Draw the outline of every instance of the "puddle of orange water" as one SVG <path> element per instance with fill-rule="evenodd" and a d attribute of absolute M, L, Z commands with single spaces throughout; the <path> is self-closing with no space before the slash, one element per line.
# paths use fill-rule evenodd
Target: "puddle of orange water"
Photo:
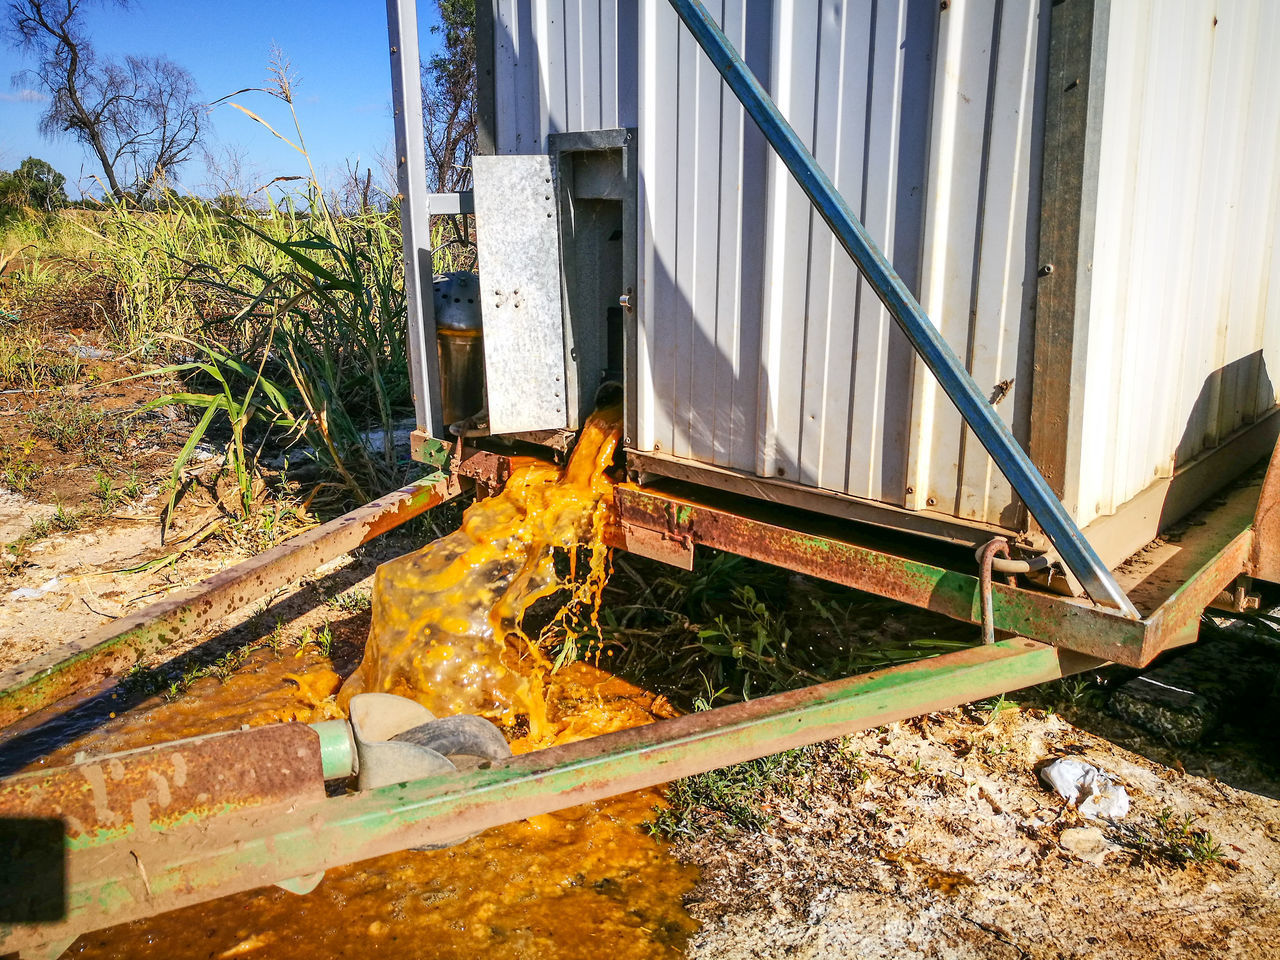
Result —
<path fill-rule="evenodd" d="M 671 713 L 665 700 L 582 662 L 551 674 L 546 658 L 520 626 L 524 612 L 535 600 L 565 588 L 570 596 L 560 616 L 584 610 L 593 617 L 607 573 L 607 551 L 601 540 L 612 482 L 606 476 L 620 432 L 616 413 L 591 418 L 565 471 L 532 460 L 519 466 L 501 494 L 470 507 L 460 530 L 418 552 L 379 567 L 375 580 L 374 622 L 363 663 L 333 700 L 339 681 L 326 659 L 310 652 L 303 659 L 260 656 L 226 682 L 201 681 L 186 698 L 118 719 L 91 740 L 67 747 L 98 753 L 257 723 L 320 720 L 345 711 L 345 702 L 357 691 L 382 690 L 413 697 L 441 715 L 470 711 L 508 722 L 518 715 L 529 717 L 529 733 L 511 745 L 518 752 L 646 723 Z M 446 958 L 627 958 L 679 956 L 695 925 L 682 908 L 683 895 L 696 883 L 697 869 L 678 864 L 642 826 L 662 797 L 655 790 L 638 792 L 493 829 L 449 850 L 399 853 L 330 871 L 315 891 L 303 898 L 274 889 L 254 891 L 80 937 L 69 955 L 88 957 L 316 957 L 366 954 Z M 557 574 L 552 553 L 561 548 L 574 560 L 583 547 L 587 570 Z"/>
<path fill-rule="evenodd" d="M 87 958 L 300 958 L 366 955 L 447 958 L 607 958 L 679 957 L 695 925 L 682 907 L 683 896 L 696 884 L 697 869 L 679 864 L 643 826 L 662 796 L 647 790 L 499 827 L 447 850 L 401 852 L 329 871 L 315 892 L 302 897 L 273 888 L 252 891 L 82 936 L 66 955 Z M 105 752 L 289 717 L 321 719 L 332 711 L 333 699 L 315 701 L 320 691 L 336 688 L 336 676 L 324 656 L 275 657 L 263 651 L 223 684 L 213 679 L 199 681 L 184 698 L 119 717 L 96 735 L 71 745 L 51 762 L 67 762 L 75 751 Z M 586 664 L 577 662 L 562 670 L 548 690 L 548 720 L 567 739 L 597 731 L 603 725 L 627 728 L 669 714 L 664 699 Z"/>
<path fill-rule="evenodd" d="M 279 960 L 371 955 L 412 958 L 560 958 L 582 960 L 679 957 L 694 925 L 682 908 L 679 893 L 691 887 L 690 868 L 680 867 L 635 827 L 655 798 L 644 792 L 492 830 L 447 851 L 397 853 L 331 871 L 315 891 L 303 898 L 275 889 L 236 895 L 212 903 L 81 937 L 68 955 L 87 958 L 263 957 Z"/>

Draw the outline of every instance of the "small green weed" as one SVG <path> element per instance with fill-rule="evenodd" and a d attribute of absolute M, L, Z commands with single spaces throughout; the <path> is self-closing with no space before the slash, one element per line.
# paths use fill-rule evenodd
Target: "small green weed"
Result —
<path fill-rule="evenodd" d="M 0 384 L 11 388 L 35 391 L 64 385 L 80 381 L 84 365 L 83 360 L 73 354 L 58 352 L 47 348 L 43 331 L 31 323 L 0 324 Z"/>
<path fill-rule="evenodd" d="M 332 648 L 333 639 L 330 623 L 326 620 L 321 628 L 317 630 L 309 626 L 303 629 L 296 642 L 297 649 L 294 657 L 303 657 L 310 648 L 314 647 L 324 656 L 329 656 Z"/>
<path fill-rule="evenodd" d="M 126 442 L 136 433 L 132 418 L 120 416 L 70 397 L 59 397 L 27 414 L 33 436 L 48 440 L 59 450 L 65 452 L 78 452 L 87 463 L 105 466 L 111 451 L 124 454 Z"/>
<path fill-rule="evenodd" d="M 1223 847 L 1207 829 L 1197 828 L 1198 818 L 1192 814 L 1176 815 L 1172 809 L 1165 808 L 1154 819 L 1151 830 L 1145 831 L 1133 825 L 1118 826 L 1117 838 L 1142 856 L 1165 861 L 1179 867 L 1189 864 L 1211 864 L 1227 860 Z"/>
<path fill-rule="evenodd" d="M 988 713 L 986 722 L 990 722 L 1002 713 L 1011 710 L 1019 709 L 1019 704 L 1006 698 L 1003 693 L 996 697 L 975 703 L 974 706 L 978 709 Z"/>
<path fill-rule="evenodd" d="M 168 672 L 162 668 L 152 668 L 136 661 L 119 682 L 120 691 L 129 699 L 143 700 L 155 695 L 165 690 L 171 682 Z"/>
<path fill-rule="evenodd" d="M 1194 828 L 1198 818 L 1189 813 L 1177 818 L 1171 809 L 1165 808 L 1155 820 L 1161 835 L 1160 839 L 1179 857 L 1190 862 L 1203 863 L 1216 862 L 1225 859 L 1224 851 L 1208 830 Z"/>
<path fill-rule="evenodd" d="M 345 613 L 356 613 L 365 611 L 370 609 L 372 605 L 372 597 L 370 592 L 362 590 L 351 590 L 332 596 L 327 600 L 328 606 Z"/>
<path fill-rule="evenodd" d="M 0 484 L 15 492 L 22 494 L 29 492 L 35 479 L 41 472 L 40 468 L 31 456 L 35 447 L 35 439 L 28 437 L 18 443 L 0 445 Z"/>
<path fill-rule="evenodd" d="M 110 477 L 100 469 L 95 476 L 95 487 L 92 494 L 99 500 L 99 513 L 106 514 L 113 510 L 127 498 L 124 490 L 115 488 Z"/>
<path fill-rule="evenodd" d="M 672 839 L 682 836 L 691 836 L 713 830 L 731 834 L 740 830 L 761 831 L 776 818 L 772 807 L 777 799 L 802 797 L 806 794 L 817 762 L 815 747 L 796 749 L 678 780 L 669 786 L 666 797 L 669 807 L 656 809 L 656 816 L 647 826 L 651 834 L 660 834 Z"/>
<path fill-rule="evenodd" d="M 64 532 L 69 532 L 80 527 L 84 517 L 84 511 L 70 511 L 65 508 L 62 503 L 58 501 L 54 513 L 50 519 L 52 528 Z"/>

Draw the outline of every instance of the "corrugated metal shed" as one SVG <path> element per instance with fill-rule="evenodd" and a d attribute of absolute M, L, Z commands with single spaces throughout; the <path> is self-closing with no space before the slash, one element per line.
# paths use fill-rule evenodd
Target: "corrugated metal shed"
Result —
<path fill-rule="evenodd" d="M 927 376 L 917 376 L 914 359 L 889 317 L 778 160 L 772 158 L 742 111 L 665 3 L 646 4 L 641 46 L 641 202 L 646 227 L 642 306 L 641 424 L 635 447 L 860 497 L 995 523 L 1015 524 L 1012 493 L 977 443 L 963 444 L 957 415 Z M 959 4 L 939 25 L 936 7 L 907 3 L 779 3 L 717 4 L 727 32 L 851 204 L 986 390 L 1014 381 L 999 409 L 1025 441 L 1029 354 L 1020 348 L 1028 335 L 1035 264 L 1027 240 L 1038 163 L 1033 128 L 1042 5 Z"/>
<path fill-rule="evenodd" d="M 1280 361 L 1280 272 L 1272 255 L 1280 226 L 1280 98 L 1275 97 L 1276 55 L 1280 48 L 1280 5 L 1271 2 L 1163 3 L 1151 0 L 1110 4 L 1096 194 L 1096 228 L 1081 239 L 1091 247 L 1086 296 L 1076 315 L 1077 337 L 1088 337 L 1074 376 L 1079 415 L 1068 449 L 1076 452 L 1075 469 L 1067 472 L 1066 502 L 1081 523 L 1112 512 L 1147 487 L 1274 407 L 1276 366 Z"/>
<path fill-rule="evenodd" d="M 503 94 L 495 98 L 496 153 L 523 154 L 548 152 L 548 134 L 636 126 L 636 23 L 638 0 L 494 0 L 494 84 Z"/>
<path fill-rule="evenodd" d="M 1280 363 L 1280 298 L 1275 295 L 1280 99 L 1272 96 L 1274 51 L 1280 48 L 1280 6 L 1260 0 L 1066 2 L 1091 16 L 1089 104 L 1090 119 L 1072 314 L 1075 351 L 1041 376 L 1065 378 L 1063 410 L 1032 409 L 1038 262 L 1051 3 L 911 0 L 709 0 L 708 7 L 921 301 L 1022 443 L 1035 426 L 1066 448 L 1056 481 L 1079 524 L 1106 515 L 1276 407 L 1269 366 Z M 664 0 L 494 0 L 497 152 L 543 152 L 548 133 L 634 125 L 639 129 L 639 252 L 638 383 L 633 450 L 876 504 L 1017 531 L 1026 521 L 1010 489 L 923 368 Z"/>

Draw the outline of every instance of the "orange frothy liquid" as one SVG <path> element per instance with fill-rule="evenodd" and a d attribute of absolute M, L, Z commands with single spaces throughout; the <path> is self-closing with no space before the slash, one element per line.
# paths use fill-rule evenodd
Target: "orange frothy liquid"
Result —
<path fill-rule="evenodd" d="M 48 760 L 66 763 L 78 749 L 100 753 L 251 724 L 319 720 L 343 714 L 351 694 L 385 690 L 415 698 L 441 716 L 466 710 L 506 721 L 528 715 L 530 732 L 511 745 L 518 752 L 644 724 L 673 713 L 664 699 L 580 661 L 552 674 L 546 656 L 520 626 L 524 612 L 536 599 L 568 590 L 559 618 L 596 612 L 609 566 L 603 539 L 612 484 L 606 474 L 619 438 L 618 415 L 605 413 L 590 420 L 566 469 L 535 461 L 522 462 L 501 494 L 469 507 L 459 531 L 376 571 L 372 628 L 362 663 L 333 701 L 340 680 L 326 656 L 273 657 L 262 651 L 224 684 L 204 679 L 180 700 L 129 713 Z M 681 903 L 696 881 L 697 869 L 678 863 L 642 825 L 662 795 L 646 790 L 498 827 L 447 850 L 400 852 L 329 871 L 317 890 L 303 898 L 268 887 L 85 935 L 67 953 L 82 958 L 299 958 L 370 955 L 412 958 L 635 958 L 680 957 L 695 926 Z M 583 568 L 558 575 L 552 557 L 560 549 Z"/>
<path fill-rule="evenodd" d="M 608 571 L 608 550 L 603 541 L 613 482 L 607 475 L 620 435 L 619 410 L 598 411 L 588 422 L 565 469 L 540 461 L 522 460 L 500 494 L 473 504 L 466 512 L 460 529 L 416 552 L 382 565 L 375 574 L 372 627 L 363 662 L 341 690 L 340 707 L 358 692 L 388 692 L 415 699 L 438 715 L 474 712 L 508 724 L 527 715 L 530 733 L 520 747 L 531 748 L 554 743 L 562 732 L 547 711 L 549 663 L 536 638 L 527 637 L 522 625 L 525 612 L 538 600 L 565 590 L 568 595 L 551 627 L 581 612 L 594 619 Z M 568 557 L 568 572 L 557 572 L 556 551 Z"/>
<path fill-rule="evenodd" d="M 338 956 L 447 960 L 568 960 L 678 958 L 695 926 L 681 903 L 697 880 L 697 869 L 678 863 L 642 825 L 662 796 L 645 790 L 495 828 L 447 850 L 400 852 L 329 870 L 317 890 L 303 897 L 270 886 L 80 936 L 66 955 L 87 960 L 208 960 L 312 960 Z M 201 679 L 184 697 L 120 715 L 105 728 L 48 759 L 67 764 L 78 749 L 97 753 L 135 748 L 187 736 L 286 720 L 311 721 L 332 717 L 338 679 L 327 657 L 314 652 L 280 657 L 263 650 L 224 683 Z M 580 661 L 558 672 L 547 690 L 548 707 L 563 740 L 652 721 L 654 714 L 669 715 L 662 699 Z"/>

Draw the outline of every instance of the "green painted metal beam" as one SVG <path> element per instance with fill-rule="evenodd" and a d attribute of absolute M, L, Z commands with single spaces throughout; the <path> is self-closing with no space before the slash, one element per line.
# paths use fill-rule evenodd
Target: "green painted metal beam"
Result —
<path fill-rule="evenodd" d="M 615 492 L 616 509 L 622 520 L 679 538 L 808 574 L 975 624 L 981 623 L 981 593 L 978 577 L 926 562 L 892 554 L 880 548 L 763 520 L 747 514 L 748 506 L 732 509 L 646 488 L 623 484 Z M 1148 625 L 1089 602 L 995 582 L 991 587 L 996 630 L 1029 637 L 1121 663 L 1140 665 Z"/>
<path fill-rule="evenodd" d="M 60 942 L 79 933 L 411 847 L 454 840 L 478 830 L 591 801 L 1072 674 L 1099 664 L 1098 660 L 1019 638 L 837 681 L 523 755 L 498 768 L 392 786 L 351 796 L 230 813 L 189 826 L 153 831 L 146 825 L 108 842 L 68 851 L 67 917 L 58 923 L 0 926 L 0 953 Z"/>
<path fill-rule="evenodd" d="M 887 551 L 875 540 L 865 543 L 784 524 L 803 525 L 794 511 L 778 524 L 754 515 L 763 509 L 739 498 L 710 502 L 653 488 L 623 484 L 615 490 L 615 508 L 621 521 L 687 544 L 698 544 L 759 560 L 976 624 L 981 623 L 981 593 L 979 577 Z M 1175 568 L 1150 577 L 1157 589 L 1172 581 L 1178 588 L 1161 598 L 1157 592 L 1153 614 L 1136 621 L 1082 599 L 992 582 L 992 607 L 995 630 L 1027 637 L 1129 666 L 1143 667 L 1164 649 L 1194 641 L 1204 607 L 1235 577 L 1246 570 L 1252 543 L 1253 502 L 1245 490 L 1239 501 L 1201 516 L 1213 536 L 1184 538 Z M 1151 592 L 1141 583 L 1133 591 L 1134 598 Z M 855 535 L 860 528 L 850 524 L 843 529 Z"/>

